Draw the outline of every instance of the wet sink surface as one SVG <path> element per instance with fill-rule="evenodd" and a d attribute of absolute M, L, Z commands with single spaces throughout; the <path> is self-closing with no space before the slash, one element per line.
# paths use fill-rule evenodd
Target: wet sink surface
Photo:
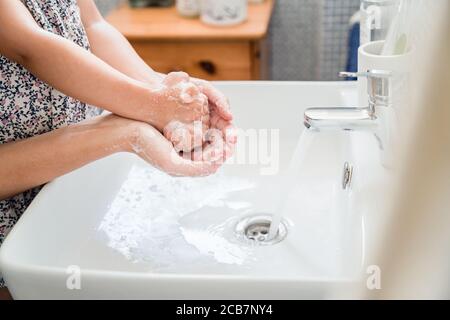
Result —
<path fill-rule="evenodd" d="M 305 108 L 312 105 L 348 105 L 356 100 L 354 85 L 347 83 L 265 83 L 221 83 L 217 85 L 230 97 L 237 124 L 242 130 L 237 155 L 215 176 L 197 179 L 168 177 L 131 154 L 118 154 L 91 164 L 58 179 L 47 185 L 35 200 L 8 237 L 0 251 L 0 268 L 15 298 L 191 298 L 285 298 L 322 297 L 329 287 L 354 280 L 361 268 L 364 255 L 364 228 L 362 211 L 350 210 L 350 193 L 341 189 L 342 164 L 353 159 L 355 145 L 349 147 L 348 136 L 343 133 L 322 133 L 315 135 L 304 162 L 298 170 L 286 169 L 302 130 L 302 115 Z M 288 233 L 284 240 L 272 246 L 257 246 L 242 240 L 235 234 L 236 224 L 244 217 L 259 214 L 270 214 L 277 210 L 277 200 L 288 180 L 294 181 L 287 203 L 285 219 Z M 72 271 L 81 270 L 81 290 L 67 290 L 66 282 Z M 256 160 L 252 158 L 250 139 L 258 143 Z M 371 148 L 366 140 L 363 148 Z"/>

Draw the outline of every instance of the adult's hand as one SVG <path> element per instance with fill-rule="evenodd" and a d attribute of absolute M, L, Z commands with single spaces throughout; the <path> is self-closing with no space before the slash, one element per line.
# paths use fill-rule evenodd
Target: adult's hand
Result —
<path fill-rule="evenodd" d="M 138 131 L 138 134 L 130 141 L 131 151 L 133 152 L 152 165 L 169 174 L 175 176 L 206 176 L 215 173 L 220 166 L 220 164 L 205 160 L 201 160 L 199 159 L 195 161 L 193 159 L 184 157 L 174 149 L 173 144 L 166 139 L 158 130 L 147 124 L 142 123 Z"/>

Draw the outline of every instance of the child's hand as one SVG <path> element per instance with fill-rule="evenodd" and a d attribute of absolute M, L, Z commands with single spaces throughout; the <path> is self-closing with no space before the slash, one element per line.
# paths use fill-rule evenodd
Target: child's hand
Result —
<path fill-rule="evenodd" d="M 210 113 L 210 122 L 195 122 L 190 124 L 186 124 L 178 121 L 172 121 L 165 127 L 163 132 L 165 137 L 172 142 L 176 151 L 182 152 L 188 157 L 194 160 L 198 160 L 213 161 L 217 163 L 222 163 L 226 160 L 233 154 L 237 140 L 236 130 L 231 121 L 232 117 L 227 99 L 221 92 L 216 89 L 207 81 L 196 79 L 192 81 L 197 84 L 198 88 L 208 97 L 208 106 Z"/>
<path fill-rule="evenodd" d="M 233 116 L 231 110 L 228 100 L 224 94 L 213 86 L 210 82 L 204 80 L 198 79 L 193 79 L 192 82 L 196 84 L 199 88 L 202 93 L 208 98 L 210 112 L 215 111 L 219 117 L 226 121 L 230 121 L 233 120 Z"/>
<path fill-rule="evenodd" d="M 199 122 L 209 127 L 209 114 L 208 99 L 206 95 L 202 93 L 199 87 L 191 81 L 190 77 L 186 73 L 180 72 L 174 72 L 167 75 L 156 88 L 152 89 L 152 99 L 151 104 L 154 108 L 148 118 L 154 120 L 150 122 L 152 125 L 162 132 L 170 122 L 175 121 L 187 124 Z"/>
<path fill-rule="evenodd" d="M 173 144 L 176 151 L 183 153 L 184 156 L 196 161 L 210 161 L 221 164 L 231 157 L 234 151 L 237 140 L 235 128 L 230 121 L 225 121 L 213 112 L 210 128 L 206 128 L 200 124 L 195 124 L 187 125 L 177 122 L 173 122 L 164 129 L 164 136 Z"/>
<path fill-rule="evenodd" d="M 191 158 L 187 158 L 181 157 L 179 153 L 175 150 L 171 142 L 169 142 L 158 130 L 147 124 L 141 123 L 138 128 L 135 135 L 130 139 L 131 151 L 138 155 L 143 159 L 159 169 L 173 176 L 205 176 L 210 175 L 216 172 L 220 166 L 220 164 L 209 161 L 205 161 L 201 159 L 195 161 Z"/>

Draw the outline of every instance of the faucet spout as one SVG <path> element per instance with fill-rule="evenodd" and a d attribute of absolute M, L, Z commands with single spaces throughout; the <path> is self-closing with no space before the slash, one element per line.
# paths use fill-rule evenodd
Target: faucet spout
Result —
<path fill-rule="evenodd" d="M 346 130 L 350 131 L 359 130 L 372 130 L 376 128 L 377 124 L 377 118 L 373 109 L 371 108 L 357 108 L 335 107 L 329 108 L 310 108 L 305 111 L 304 116 L 304 124 L 307 129 L 319 131 L 328 130 Z"/>
<path fill-rule="evenodd" d="M 392 133 L 392 121 L 394 110 L 391 106 L 391 72 L 380 70 L 369 70 L 365 72 L 352 73 L 344 72 L 339 75 L 343 77 L 363 77 L 367 78 L 368 90 L 368 107 L 355 107 L 351 108 L 343 107 L 317 108 L 310 108 L 305 111 L 304 116 L 304 124 L 307 129 L 319 131 L 328 130 L 369 131 L 376 137 L 381 154 L 382 162 L 387 167 L 390 161 L 387 150 L 391 149 Z"/>

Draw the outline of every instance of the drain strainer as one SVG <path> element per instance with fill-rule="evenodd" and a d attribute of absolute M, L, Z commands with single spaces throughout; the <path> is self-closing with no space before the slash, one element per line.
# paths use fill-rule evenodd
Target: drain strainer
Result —
<path fill-rule="evenodd" d="M 276 235 L 271 239 L 269 237 L 270 226 L 272 221 L 272 216 L 267 214 L 262 215 L 254 215 L 246 217 L 239 221 L 236 225 L 236 233 L 239 238 L 247 243 L 251 244 L 260 245 L 273 245 L 283 240 L 287 235 L 287 225 L 283 220 L 280 224 Z"/>

